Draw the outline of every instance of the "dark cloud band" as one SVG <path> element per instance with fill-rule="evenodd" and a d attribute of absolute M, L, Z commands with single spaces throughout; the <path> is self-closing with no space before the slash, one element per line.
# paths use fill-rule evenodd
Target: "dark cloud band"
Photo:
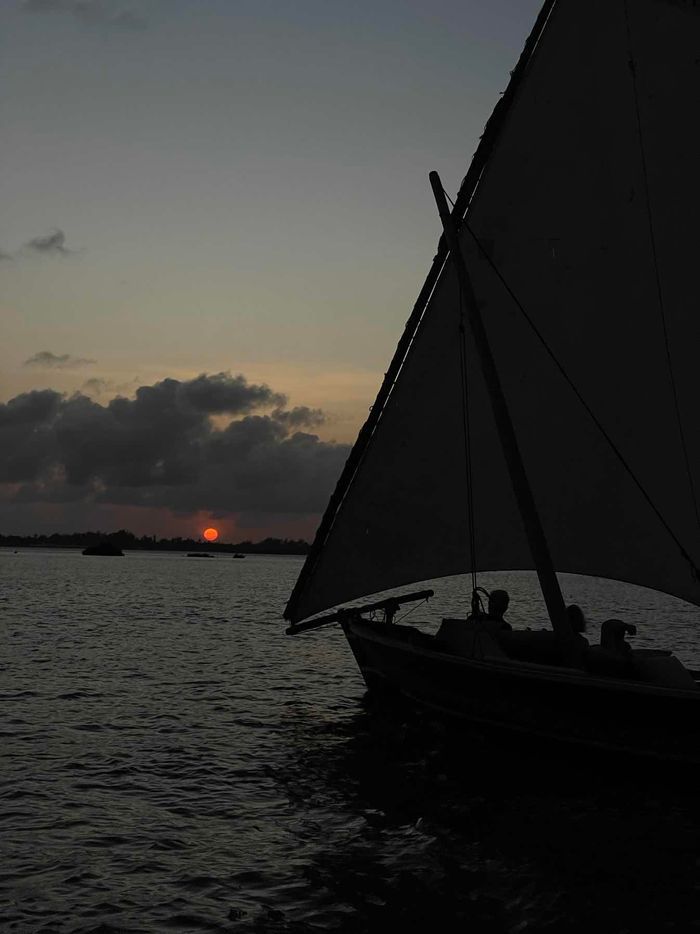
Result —
<path fill-rule="evenodd" d="M 223 514 L 240 512 L 309 514 L 321 510 L 349 452 L 347 445 L 324 442 L 308 430 L 325 419 L 322 412 L 304 407 L 285 409 L 285 397 L 264 385 L 249 384 L 244 376 L 221 373 L 184 381 L 167 379 L 150 386 L 140 386 L 132 399 L 117 397 L 104 406 L 80 393 L 67 397 L 53 390 L 29 391 L 0 406 L 0 484 L 4 484 L 5 499 L 16 502 L 104 503 L 135 506 L 164 507 L 177 512 L 216 511 Z M 231 422 L 218 428 L 212 417 L 230 416 Z"/>

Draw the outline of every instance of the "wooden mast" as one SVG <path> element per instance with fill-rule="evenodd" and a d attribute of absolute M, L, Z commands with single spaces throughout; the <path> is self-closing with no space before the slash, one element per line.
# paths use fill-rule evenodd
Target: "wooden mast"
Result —
<path fill-rule="evenodd" d="M 564 602 L 530 484 L 524 467 L 517 440 L 480 311 L 461 250 L 454 217 L 450 213 L 438 173 L 434 171 L 429 174 L 430 181 L 468 314 L 468 319 L 491 403 L 495 421 L 511 482 L 523 523 L 550 620 L 555 633 L 571 649 L 566 654 L 573 656 L 573 631 L 568 621 Z"/>

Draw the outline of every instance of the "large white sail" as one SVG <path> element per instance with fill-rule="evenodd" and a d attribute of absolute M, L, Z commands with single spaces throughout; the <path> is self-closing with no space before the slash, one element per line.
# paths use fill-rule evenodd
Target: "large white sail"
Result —
<path fill-rule="evenodd" d="M 525 63 L 467 213 L 463 248 L 556 570 L 620 579 L 663 590 L 700 605 L 700 585 L 691 570 L 700 563 L 700 531 L 692 492 L 700 496 L 700 437 L 696 408 L 700 395 L 700 291 L 698 286 L 700 129 L 700 6 L 686 0 L 558 0 Z M 410 582 L 466 571 L 472 568 L 466 510 L 466 471 L 459 350 L 460 301 L 455 274 L 449 262 L 432 293 L 396 382 L 346 487 L 338 498 L 288 608 L 287 617 L 296 621 L 337 603 Z M 468 339 L 468 376 L 477 569 L 512 569 L 533 566 L 504 463 L 478 361 Z M 552 359 L 553 353 L 601 425 L 596 425 Z M 513 295 L 534 323 L 547 348 L 526 320 Z"/>

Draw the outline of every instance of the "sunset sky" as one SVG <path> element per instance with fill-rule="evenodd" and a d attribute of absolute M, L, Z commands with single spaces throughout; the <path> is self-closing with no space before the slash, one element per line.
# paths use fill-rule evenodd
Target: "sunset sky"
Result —
<path fill-rule="evenodd" d="M 0 0 L 0 72 L 3 127 L 0 250 L 0 533 L 18 533 L 127 528 L 139 534 L 196 535 L 212 522 L 226 539 L 283 535 L 310 537 L 382 377 L 435 250 L 440 227 L 427 176 L 435 168 L 454 196 L 490 112 L 503 90 L 539 8 L 539 0 L 297 0 Z"/>

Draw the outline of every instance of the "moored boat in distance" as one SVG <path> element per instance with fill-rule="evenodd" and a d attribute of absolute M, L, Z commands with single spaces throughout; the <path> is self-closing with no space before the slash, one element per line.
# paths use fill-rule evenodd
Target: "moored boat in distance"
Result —
<path fill-rule="evenodd" d="M 97 556 L 124 556 L 124 552 L 120 548 L 109 542 L 101 542 L 95 545 L 89 546 L 82 550 L 82 555 Z"/>
<path fill-rule="evenodd" d="M 190 552 L 186 554 L 186 557 L 191 558 L 212 558 L 213 556 L 212 554 L 205 552 Z"/>
<path fill-rule="evenodd" d="M 694 118 L 699 92 L 700 7 L 657 0 L 546 0 L 507 87 L 486 127 L 451 211 L 437 173 L 429 175 L 443 230 L 435 257 L 368 419 L 344 468 L 285 611 L 291 635 L 332 623 L 341 624 L 371 694 L 391 697 L 499 733 L 542 738 L 556 749 L 568 744 L 700 764 L 700 674 L 685 667 L 670 650 L 634 649 L 634 625 L 611 616 L 601 627 L 601 645 L 589 645 L 580 608 L 565 605 L 557 571 L 638 584 L 700 606 L 700 442 L 695 409 L 700 392 L 697 255 L 700 206 L 700 123 Z M 346 606 L 366 596 L 455 574 L 471 574 L 471 599 L 432 634 L 394 621 L 399 606 L 429 596 L 428 591 Z M 504 623 L 502 604 L 478 584 L 481 572 L 536 570 L 548 620 L 531 619 L 533 630 L 514 631 Z"/>

